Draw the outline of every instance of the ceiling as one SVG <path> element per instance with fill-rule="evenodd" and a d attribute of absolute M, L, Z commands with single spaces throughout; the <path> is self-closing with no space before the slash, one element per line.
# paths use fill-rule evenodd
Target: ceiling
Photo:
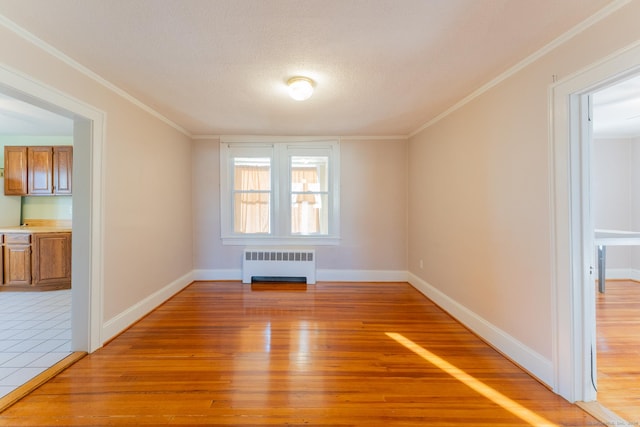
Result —
<path fill-rule="evenodd" d="M 0 0 L 0 14 L 168 118 L 192 135 L 252 134 L 278 135 L 407 136 L 462 99 L 609 4 L 609 0 L 193 0 Z M 315 80 L 315 93 L 307 102 L 288 99 L 285 82 L 294 75 L 303 75 Z M 5 104 L 0 98 L 0 124 L 7 123 Z"/>
<path fill-rule="evenodd" d="M 640 137 L 640 75 L 629 79 L 597 92 L 593 96 L 593 132 L 595 137 L 605 138 L 609 137 L 613 138 L 636 137 Z"/>
<path fill-rule="evenodd" d="M 50 136 L 69 136 L 73 134 L 73 120 L 54 113 L 0 92 L 0 135 L 39 136 L 43 135 Z"/>

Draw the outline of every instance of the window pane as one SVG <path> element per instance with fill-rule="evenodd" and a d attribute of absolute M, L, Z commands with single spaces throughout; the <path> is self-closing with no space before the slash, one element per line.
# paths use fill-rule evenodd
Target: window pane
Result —
<path fill-rule="evenodd" d="M 233 196 L 234 200 L 233 212 L 234 226 L 234 232 L 245 234 L 270 233 L 271 171 L 271 157 L 235 157 L 234 162 L 233 178 L 234 186 Z"/>
<path fill-rule="evenodd" d="M 234 232 L 246 234 L 253 233 L 270 233 L 270 193 L 266 192 L 236 192 L 234 195 Z"/>
<path fill-rule="evenodd" d="M 291 201 L 291 230 L 292 234 L 305 235 L 324 235 L 328 234 L 329 211 L 327 194 L 299 194 L 292 194 Z"/>
<path fill-rule="evenodd" d="M 329 159 L 325 156 L 291 156 L 291 192 L 298 192 L 317 191 L 324 192 L 328 191 L 328 167 Z"/>
<path fill-rule="evenodd" d="M 271 158 L 239 158 L 234 158 L 234 190 L 249 191 L 269 191 L 271 188 Z"/>

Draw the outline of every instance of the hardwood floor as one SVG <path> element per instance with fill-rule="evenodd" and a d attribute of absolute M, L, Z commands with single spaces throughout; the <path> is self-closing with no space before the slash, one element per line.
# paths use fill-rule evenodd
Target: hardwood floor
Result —
<path fill-rule="evenodd" d="M 287 284 L 243 285 L 237 282 L 195 282 L 100 350 L 84 358 L 0 414 L 0 425 L 161 425 L 176 424 L 203 425 L 408 426 L 587 426 L 602 425 L 582 410 L 559 397 L 493 350 L 406 283 L 320 283 L 308 286 Z"/>
<path fill-rule="evenodd" d="M 632 425 L 640 425 L 640 283 L 631 281 L 606 281 L 606 294 L 597 293 L 596 307 L 597 329 L 598 401 L 626 420 Z"/>

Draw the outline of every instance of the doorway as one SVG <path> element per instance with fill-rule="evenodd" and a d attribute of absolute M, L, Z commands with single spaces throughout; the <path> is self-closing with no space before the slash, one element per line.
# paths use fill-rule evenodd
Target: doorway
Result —
<path fill-rule="evenodd" d="M 0 91 L 9 96 L 69 118 L 73 121 L 74 156 L 73 163 L 73 180 L 74 184 L 72 205 L 73 215 L 72 231 L 73 235 L 72 274 L 73 287 L 72 293 L 71 314 L 71 351 L 93 352 L 102 345 L 101 333 L 102 329 L 102 269 L 103 249 L 102 226 L 102 166 L 105 113 L 98 110 L 70 96 L 31 78 L 0 66 Z"/>
<path fill-rule="evenodd" d="M 590 172 L 591 162 L 589 116 L 589 95 L 640 74 L 640 45 L 634 45 L 585 70 L 555 84 L 551 89 L 550 107 L 552 111 L 551 181 L 553 186 L 552 219 L 554 309 L 554 391 L 571 401 L 594 402 L 597 398 L 597 386 L 591 374 L 597 368 L 596 339 L 594 236 L 591 212 Z"/>
<path fill-rule="evenodd" d="M 598 290 L 595 294 L 596 318 L 596 340 L 597 366 L 593 367 L 597 390 L 597 402 L 629 422 L 640 422 L 640 392 L 636 386 L 640 381 L 640 362 L 635 356 L 640 349 L 640 251 L 635 232 L 640 229 L 640 170 L 636 165 L 640 164 L 640 75 L 616 82 L 589 95 L 593 106 L 592 122 L 593 130 L 591 143 L 592 157 L 590 170 L 591 178 L 591 216 L 595 230 L 606 230 L 609 235 L 619 234 L 618 239 L 611 239 L 606 249 L 606 285 L 600 286 L 598 277 Z"/>
<path fill-rule="evenodd" d="M 71 289 L 52 290 L 33 292 L 18 288 L 13 291 L 9 285 L 3 285 L 3 290 L 0 294 L 0 368 L 0 398 L 8 394 L 71 354 Z M 9 96 L 0 91 L 0 154 L 6 146 L 73 146 L 73 120 L 69 118 Z M 66 195 L 43 197 L 7 195 L 0 189 L 0 226 L 13 228 L 34 221 L 56 226 L 57 230 L 69 231 L 72 219 L 72 195 Z M 10 276 L 5 267 L 5 279 Z"/>

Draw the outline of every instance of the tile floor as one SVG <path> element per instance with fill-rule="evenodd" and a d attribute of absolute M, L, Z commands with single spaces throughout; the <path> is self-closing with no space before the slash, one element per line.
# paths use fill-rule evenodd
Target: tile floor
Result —
<path fill-rule="evenodd" d="M 41 292 L 0 292 L 0 398 L 53 365 L 71 353 L 71 290 L 58 290 Z"/>

